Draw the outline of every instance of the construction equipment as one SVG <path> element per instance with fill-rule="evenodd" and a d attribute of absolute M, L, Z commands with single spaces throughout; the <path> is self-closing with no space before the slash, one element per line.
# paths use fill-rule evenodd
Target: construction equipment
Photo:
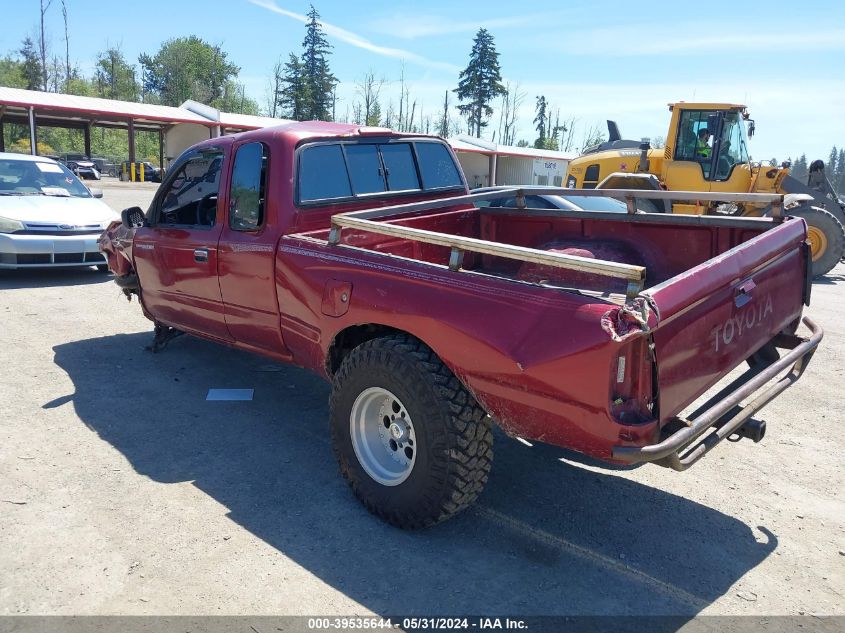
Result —
<path fill-rule="evenodd" d="M 752 162 L 749 156 L 747 139 L 754 134 L 755 124 L 744 105 L 723 103 L 678 103 L 669 104 L 671 118 L 664 148 L 651 148 L 649 142 L 622 139 L 615 121 L 608 121 L 609 140 L 584 150 L 582 155 L 570 162 L 565 183 L 567 188 L 630 189 L 740 193 L 772 193 L 784 195 L 786 214 L 802 217 L 808 225 L 808 238 L 812 253 L 814 277 L 827 274 L 845 254 L 845 205 L 841 204 L 825 175 L 823 161 L 812 162 L 807 186 L 790 175 L 788 162 L 778 166 Z M 710 214 L 740 216 L 760 216 L 769 213 L 769 206 L 748 203 L 668 201 L 655 199 L 646 203 L 649 211 L 694 214 Z"/>

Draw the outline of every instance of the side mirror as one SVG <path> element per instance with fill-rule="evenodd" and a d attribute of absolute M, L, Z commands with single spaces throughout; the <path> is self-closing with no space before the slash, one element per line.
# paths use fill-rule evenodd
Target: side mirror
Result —
<path fill-rule="evenodd" d="M 136 206 L 125 209 L 121 213 L 121 223 L 126 229 L 138 228 L 146 226 L 146 218 L 141 208 Z"/>
<path fill-rule="evenodd" d="M 749 138 L 754 137 L 753 136 L 755 132 L 756 128 L 754 120 L 749 120 L 747 129 L 748 135 Z"/>
<path fill-rule="evenodd" d="M 103 192 L 101 189 L 97 188 L 89 188 L 89 190 L 94 198 L 98 198 L 99 199 L 103 198 Z"/>

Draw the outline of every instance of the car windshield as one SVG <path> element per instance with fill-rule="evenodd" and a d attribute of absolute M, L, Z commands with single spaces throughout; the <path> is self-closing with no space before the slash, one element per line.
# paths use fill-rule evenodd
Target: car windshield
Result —
<path fill-rule="evenodd" d="M 92 196 L 90 192 L 66 166 L 54 162 L 12 159 L 0 159 L 0 195 L 40 195 L 88 198 Z"/>
<path fill-rule="evenodd" d="M 628 208 L 625 203 L 614 198 L 606 197 L 599 197 L 561 196 L 562 199 L 584 210 L 597 211 L 617 212 L 626 213 Z"/>

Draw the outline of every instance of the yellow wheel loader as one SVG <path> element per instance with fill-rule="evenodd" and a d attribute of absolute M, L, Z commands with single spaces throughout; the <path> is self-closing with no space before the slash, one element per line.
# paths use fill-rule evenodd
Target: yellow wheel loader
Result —
<path fill-rule="evenodd" d="M 585 150 L 583 154 L 569 163 L 565 184 L 569 188 L 640 189 L 737 193 L 783 193 L 785 213 L 806 219 L 812 253 L 814 276 L 824 275 L 838 263 L 845 253 L 845 205 L 841 204 L 825 175 L 822 160 L 811 163 L 807 186 L 789 174 L 788 163 L 779 167 L 750 162 L 747 139 L 754 133 L 754 123 L 744 105 L 721 103 L 679 103 L 669 104 L 671 118 L 664 148 L 654 149 L 646 142 L 622 139 L 615 121 L 608 121 L 609 140 Z M 696 204 L 654 200 L 647 202 L 649 211 L 695 214 L 720 214 L 744 216 L 761 216 L 769 212 L 768 208 L 754 205 L 708 202 Z"/>

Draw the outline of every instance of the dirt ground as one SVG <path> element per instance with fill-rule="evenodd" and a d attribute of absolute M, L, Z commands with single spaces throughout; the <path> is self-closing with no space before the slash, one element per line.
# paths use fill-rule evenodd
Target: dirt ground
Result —
<path fill-rule="evenodd" d="M 107 274 L 85 271 L 0 272 L 0 614 L 557 614 L 845 614 L 845 489 L 842 397 L 845 375 L 845 265 L 814 285 L 811 314 L 826 330 L 826 337 L 804 377 L 758 416 L 768 421 L 768 434 L 759 445 L 747 441 L 721 446 L 687 473 L 676 473 L 652 466 L 616 471 L 579 463 L 571 453 L 545 446 L 530 447 L 497 433 L 493 474 L 477 506 L 453 520 L 428 531 L 406 533 L 384 525 L 361 508 L 338 475 L 327 432 L 327 385 L 309 373 L 188 337 L 178 339 L 161 355 L 145 351 L 153 329 L 135 302 L 127 304 Z M 116 209 L 149 202 L 155 186 L 103 181 L 107 201 Z M 254 388 L 254 400 L 246 402 L 206 402 L 208 388 Z"/>

